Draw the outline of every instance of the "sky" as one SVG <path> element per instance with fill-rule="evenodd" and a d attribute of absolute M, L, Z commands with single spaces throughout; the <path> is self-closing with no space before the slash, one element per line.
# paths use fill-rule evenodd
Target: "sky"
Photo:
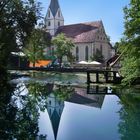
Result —
<path fill-rule="evenodd" d="M 124 29 L 124 15 L 123 8 L 127 5 L 129 4 L 130 0 L 59 0 L 59 4 L 61 8 L 62 13 L 65 21 L 64 25 L 79 23 L 87 22 L 96 21 L 102 20 L 104 25 L 105 29 L 107 35 L 110 36 L 111 42 L 114 43 L 120 40 L 120 39 L 123 35 Z M 42 3 L 41 7 L 43 8 L 42 11 L 43 16 L 45 16 L 50 2 L 50 0 L 37 0 Z"/>

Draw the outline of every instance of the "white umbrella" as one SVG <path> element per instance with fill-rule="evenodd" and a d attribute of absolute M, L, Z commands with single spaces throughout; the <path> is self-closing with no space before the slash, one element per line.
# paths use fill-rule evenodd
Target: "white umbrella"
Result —
<path fill-rule="evenodd" d="M 100 65 L 102 63 L 95 61 L 93 61 L 88 64 Z"/>
<path fill-rule="evenodd" d="M 79 64 L 88 64 L 88 62 L 84 61 L 80 61 Z"/>

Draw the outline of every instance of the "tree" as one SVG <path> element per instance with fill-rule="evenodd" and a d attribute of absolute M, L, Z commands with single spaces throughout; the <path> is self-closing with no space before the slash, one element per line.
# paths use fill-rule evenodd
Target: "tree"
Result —
<path fill-rule="evenodd" d="M 47 106 L 48 105 L 47 100 L 49 94 L 52 93 L 53 85 L 54 84 L 49 84 L 37 82 L 30 82 L 25 84 L 21 83 L 14 84 L 6 82 L 5 82 L 4 86 L 0 84 L 0 90 L 1 88 L 0 97 L 0 138 L 3 140 L 11 140 L 16 139 L 20 140 L 21 138 L 25 140 L 35 140 L 38 134 L 39 130 L 38 122 L 39 122 L 40 111 L 45 111 L 45 110 Z M 26 95 L 25 90 L 27 89 L 28 93 Z"/>
<path fill-rule="evenodd" d="M 120 50 L 122 54 L 123 51 L 122 60 L 122 65 L 121 74 L 122 74 L 124 78 L 123 83 L 126 84 L 130 84 L 134 82 L 139 76 L 140 78 L 140 1 L 138 0 L 131 0 L 129 6 L 128 6 L 124 8 L 125 18 L 125 27 L 124 36 L 121 41 L 121 45 Z"/>
<path fill-rule="evenodd" d="M 98 49 L 97 48 L 95 55 L 94 53 L 93 57 L 91 57 L 92 62 L 93 61 L 97 61 L 103 63 L 104 62 L 104 58 L 101 51 Z"/>
<path fill-rule="evenodd" d="M 15 85 L 17 86 L 15 90 L 14 85 L 8 84 L 10 83 L 5 83 L 2 87 L 0 83 L 0 87 L 1 91 L 0 98 L 0 137 L 2 139 L 22 139 L 20 138 L 29 139 L 36 139 L 39 129 L 38 125 L 39 113 L 39 108 L 36 103 L 36 98 L 35 98 L 29 94 L 22 94 L 22 89 L 26 88 L 25 87 L 25 85 L 20 83 L 19 85 Z M 18 104 L 17 102 L 18 100 Z"/>
<path fill-rule="evenodd" d="M 120 45 L 120 42 L 116 42 L 114 46 L 113 47 L 115 50 L 115 54 L 118 54 L 119 53 L 118 49 Z"/>
<path fill-rule="evenodd" d="M 34 29 L 32 32 L 27 44 L 26 48 L 24 48 L 24 52 L 27 57 L 29 60 L 29 61 L 33 63 L 33 67 L 35 67 L 35 64 L 38 60 L 45 59 L 44 49 L 47 47 L 47 39 L 45 37 L 45 32 L 41 29 Z"/>
<path fill-rule="evenodd" d="M 69 100 L 72 95 L 74 92 L 74 88 L 70 87 L 72 86 L 61 85 L 57 85 L 55 88 L 55 91 L 54 89 L 53 93 L 57 99 L 58 99 L 62 101 Z"/>
<path fill-rule="evenodd" d="M 118 112 L 120 116 L 120 121 L 118 125 L 118 130 L 120 134 L 122 140 L 132 140 L 130 139 L 136 140 L 140 139 L 140 132 L 139 134 L 140 126 L 140 109 L 139 111 L 140 103 L 140 96 L 138 96 L 139 92 L 134 91 L 131 89 L 125 91 L 126 94 L 121 94 L 120 99 L 121 99 L 119 103 L 121 106 L 120 110 Z"/>
<path fill-rule="evenodd" d="M 56 46 L 55 53 L 55 54 L 57 57 L 59 61 L 60 66 L 61 68 L 63 57 L 66 56 L 67 56 L 68 59 L 72 58 L 71 50 L 72 50 L 74 46 L 73 42 L 62 33 L 60 34 L 59 34 L 52 40 L 52 44 Z"/>
<path fill-rule="evenodd" d="M 40 3 L 36 3 L 35 0 L 1 0 L 0 3 L 0 70 L 2 71 L 6 71 L 7 66 L 9 57 L 12 51 L 19 51 L 19 48 L 21 48 L 25 46 L 25 43 L 30 35 L 31 35 L 31 33 L 37 23 L 37 21 L 40 17 Z M 1 73 L 0 75 L 1 77 Z"/>

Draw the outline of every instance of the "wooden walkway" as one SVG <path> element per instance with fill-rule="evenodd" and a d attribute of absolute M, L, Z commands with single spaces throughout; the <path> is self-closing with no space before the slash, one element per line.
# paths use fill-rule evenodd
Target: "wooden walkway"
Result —
<path fill-rule="evenodd" d="M 118 75 L 118 71 L 105 70 L 101 69 L 95 69 L 79 68 L 44 68 L 40 67 L 38 68 L 24 68 L 8 69 L 11 70 L 28 71 L 35 71 L 50 72 L 54 72 L 69 73 L 86 73 L 87 75 L 87 84 L 94 83 L 114 83 L 116 84 L 121 82 L 121 78 L 116 75 Z M 92 75 L 94 75 L 94 79 L 92 82 Z"/>

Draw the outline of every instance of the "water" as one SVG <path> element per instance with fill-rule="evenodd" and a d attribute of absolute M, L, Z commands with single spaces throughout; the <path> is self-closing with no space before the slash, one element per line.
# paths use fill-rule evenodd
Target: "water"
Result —
<path fill-rule="evenodd" d="M 85 83 L 85 75 L 76 75 L 72 74 L 68 75 L 50 74 L 46 75 L 42 74 L 34 78 L 24 78 L 16 79 L 12 80 L 10 84 L 6 84 L 1 88 L 0 95 L 0 140 L 18 140 L 22 139 L 29 140 L 27 139 L 36 140 L 34 139 L 43 140 L 139 140 L 140 138 L 140 94 L 139 90 L 120 90 L 123 92 L 119 92 L 109 87 L 101 86 L 87 86 Z"/>

